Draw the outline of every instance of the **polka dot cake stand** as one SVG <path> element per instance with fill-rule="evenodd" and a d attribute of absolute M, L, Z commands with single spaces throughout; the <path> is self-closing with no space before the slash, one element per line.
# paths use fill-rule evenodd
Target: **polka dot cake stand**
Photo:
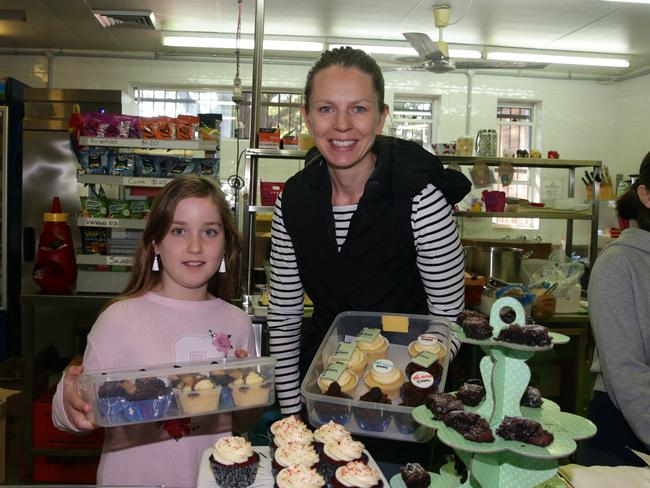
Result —
<path fill-rule="evenodd" d="M 474 412 L 487 420 L 494 435 L 494 442 L 480 443 L 467 440 L 460 433 L 434 418 L 431 411 L 425 406 L 416 407 L 411 414 L 418 423 L 435 428 L 440 441 L 453 448 L 465 464 L 469 474 L 462 488 L 532 488 L 554 477 L 557 471 L 557 459 L 568 456 L 577 449 L 576 441 L 593 436 L 596 432 L 595 426 L 585 418 L 561 411 L 558 405 L 545 398 L 540 409 L 521 406 L 520 401 L 530 381 L 531 373 L 526 361 L 537 352 L 552 349 L 555 345 L 566 344 L 570 339 L 562 334 L 550 333 L 551 345 L 539 347 L 507 343 L 495 339 L 503 328 L 509 326 L 501 318 L 501 311 L 510 308 L 515 312 L 515 324 L 525 327 L 525 313 L 520 303 L 512 297 L 505 297 L 496 301 L 491 310 L 490 324 L 493 328 L 492 336 L 483 340 L 469 339 L 460 327 L 454 325 L 452 329 L 460 341 L 479 345 L 486 354 L 480 362 L 480 370 L 486 392 L 485 399 L 475 407 L 464 407 L 468 411 Z M 539 422 L 543 429 L 553 434 L 554 440 L 546 447 L 504 439 L 496 435 L 496 430 L 506 416 L 527 418 Z M 432 482 L 432 487 L 438 486 Z"/>

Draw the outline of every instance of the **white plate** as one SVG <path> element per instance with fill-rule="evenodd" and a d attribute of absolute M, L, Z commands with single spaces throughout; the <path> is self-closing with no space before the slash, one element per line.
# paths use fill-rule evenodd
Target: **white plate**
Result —
<path fill-rule="evenodd" d="M 255 482 L 249 488 L 271 488 L 275 485 L 271 470 L 271 462 L 269 448 L 268 446 L 253 446 L 254 451 L 260 455 L 260 461 Z M 205 450 L 202 456 L 197 482 L 197 488 L 227 488 L 218 486 L 216 482 L 209 464 L 209 460 L 212 450 L 211 448 Z M 368 465 L 374 468 L 380 473 L 383 486 L 389 488 L 389 483 L 370 454 L 364 450 L 364 452 L 368 457 Z"/>

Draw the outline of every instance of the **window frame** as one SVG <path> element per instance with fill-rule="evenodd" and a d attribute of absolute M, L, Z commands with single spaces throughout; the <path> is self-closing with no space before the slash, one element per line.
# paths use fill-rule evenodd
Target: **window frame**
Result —
<path fill-rule="evenodd" d="M 392 106 L 390 113 L 391 129 L 392 135 L 398 137 L 405 138 L 398 132 L 400 129 L 405 130 L 408 125 L 414 121 L 422 121 L 422 124 L 411 124 L 416 126 L 421 125 L 427 125 L 425 136 L 421 141 L 422 145 L 427 151 L 432 152 L 432 146 L 436 135 L 437 125 L 437 115 L 439 111 L 440 96 L 421 94 L 413 94 L 395 93 L 393 97 Z M 397 114 L 404 111 L 397 109 L 396 104 L 405 102 L 422 103 L 426 103 L 431 105 L 430 111 L 428 117 L 415 113 L 419 111 L 413 111 L 415 115 L 424 118 L 418 118 L 398 117 Z M 400 123 L 405 125 L 400 128 Z M 420 140 L 415 140 L 415 142 L 420 142 Z M 426 140 L 428 136 L 428 143 Z"/>

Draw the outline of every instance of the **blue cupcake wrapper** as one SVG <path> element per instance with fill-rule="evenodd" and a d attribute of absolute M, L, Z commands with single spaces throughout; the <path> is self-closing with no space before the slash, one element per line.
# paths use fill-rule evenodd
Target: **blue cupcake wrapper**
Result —
<path fill-rule="evenodd" d="M 173 396 L 170 394 L 166 394 L 152 399 L 132 401 L 126 399 L 125 402 L 123 413 L 126 420 L 132 422 L 140 422 L 154 420 L 163 416 L 167 411 L 173 401 Z"/>
<path fill-rule="evenodd" d="M 412 434 L 418 429 L 419 425 L 413 418 L 410 414 L 394 413 L 395 424 L 399 432 L 407 435 Z"/>
<path fill-rule="evenodd" d="M 231 409 L 235 406 L 231 388 L 224 385 L 221 390 L 220 401 L 219 406 L 220 404 L 220 409 Z"/>
<path fill-rule="evenodd" d="M 324 424 L 333 421 L 338 424 L 345 425 L 349 422 L 352 413 L 350 407 L 344 406 L 345 405 L 337 406 L 324 403 L 320 404 L 316 401 L 314 404 L 314 409 L 320 421 Z"/>
<path fill-rule="evenodd" d="M 353 409 L 355 419 L 357 423 L 362 430 L 376 432 L 384 432 L 390 424 L 392 416 L 390 412 L 382 412 L 381 414 L 373 412 L 369 412 L 364 409 Z"/>
<path fill-rule="evenodd" d="M 97 402 L 99 412 L 109 425 L 123 422 L 123 414 L 125 406 L 125 401 L 123 397 L 107 397 L 103 398 L 99 398 Z"/>

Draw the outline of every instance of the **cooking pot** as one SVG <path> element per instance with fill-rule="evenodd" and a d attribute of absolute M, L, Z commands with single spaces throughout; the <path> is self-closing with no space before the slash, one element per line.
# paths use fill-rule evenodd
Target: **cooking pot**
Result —
<path fill-rule="evenodd" d="M 521 262 L 532 255 L 533 251 L 525 252 L 521 248 L 503 247 L 490 247 L 469 246 L 464 247 L 465 259 L 465 269 L 470 272 L 476 273 L 488 277 L 494 277 L 506 282 L 515 283 L 521 283 L 520 274 Z"/>

